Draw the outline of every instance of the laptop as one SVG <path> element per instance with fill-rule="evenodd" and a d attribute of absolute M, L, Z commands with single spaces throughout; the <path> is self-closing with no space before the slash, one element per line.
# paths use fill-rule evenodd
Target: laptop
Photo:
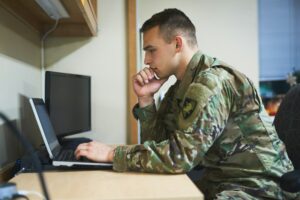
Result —
<path fill-rule="evenodd" d="M 86 158 L 84 158 L 77 160 L 74 155 L 74 149 L 67 148 L 59 144 L 55 131 L 52 125 L 44 103 L 43 99 L 35 98 L 30 98 L 29 101 L 31 106 L 38 126 L 43 140 L 48 154 L 52 162 L 52 166 L 72 167 L 83 168 L 111 168 L 113 163 L 102 163 L 90 161 Z"/>

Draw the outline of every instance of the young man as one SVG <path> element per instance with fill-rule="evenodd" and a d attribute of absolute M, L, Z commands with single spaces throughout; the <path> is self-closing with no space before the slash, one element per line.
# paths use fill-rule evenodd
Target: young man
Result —
<path fill-rule="evenodd" d="M 134 115 L 141 121 L 141 145 L 121 146 L 114 149 L 107 145 L 96 142 L 87 143 L 79 145 L 75 153 L 77 157 L 84 156 L 96 161 L 113 162 L 113 168 L 117 171 L 135 171 L 157 173 L 184 173 L 201 164 L 205 169 L 203 177 L 196 183 L 207 199 L 226 199 L 227 197 L 245 199 L 267 198 L 272 199 L 282 199 L 286 195 L 278 185 L 278 180 L 281 175 L 294 169 L 286 153 L 285 148 L 269 121 L 258 93 L 253 84 L 246 76 L 220 61 L 204 54 L 199 51 L 195 34 L 195 27 L 184 13 L 176 9 L 167 9 L 154 15 L 144 23 L 142 30 L 144 37 L 143 45 L 145 53 L 145 64 L 150 67 L 145 68 L 133 77 L 133 86 L 139 102 L 134 109 Z M 177 82 L 169 89 L 158 110 L 155 105 L 153 96 L 171 75 L 176 75 Z"/>

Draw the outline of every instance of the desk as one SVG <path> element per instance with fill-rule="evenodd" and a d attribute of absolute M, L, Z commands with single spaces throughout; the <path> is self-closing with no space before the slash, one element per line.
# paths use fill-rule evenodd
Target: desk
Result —
<path fill-rule="evenodd" d="M 107 170 L 99 170 L 95 171 L 75 171 L 53 172 L 48 172 L 44 173 L 49 194 L 52 200 L 76 200 L 74 199 L 87 200 L 101 199 L 110 200 L 136 200 L 140 199 L 179 200 L 199 200 L 204 199 L 202 194 L 189 178 L 185 174 L 177 175 L 161 175 L 157 174 L 135 173 L 128 172 L 124 173 L 120 173 Z M 16 182 L 18 190 L 32 190 L 41 192 L 40 186 L 37 175 L 33 173 L 23 173 L 10 180 L 10 182 Z M 30 199 L 35 199 L 35 196 L 30 196 Z"/>

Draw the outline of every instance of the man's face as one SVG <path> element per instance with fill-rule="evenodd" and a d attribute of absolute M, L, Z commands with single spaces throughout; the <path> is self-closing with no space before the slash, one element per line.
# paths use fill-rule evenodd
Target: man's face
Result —
<path fill-rule="evenodd" d="M 144 63 L 150 67 L 155 73 L 159 78 L 166 78 L 176 73 L 176 65 L 177 67 L 175 56 L 176 44 L 175 40 L 170 43 L 168 43 L 163 39 L 162 35 L 160 35 L 158 26 L 155 27 L 149 30 L 144 33 L 143 42 L 143 48 L 145 52 L 145 56 Z"/>

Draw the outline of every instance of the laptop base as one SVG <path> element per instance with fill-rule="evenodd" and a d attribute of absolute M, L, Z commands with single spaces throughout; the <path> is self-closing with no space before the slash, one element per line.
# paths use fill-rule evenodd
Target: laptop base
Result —
<path fill-rule="evenodd" d="M 64 171 L 73 170 L 94 170 L 98 169 L 105 170 L 111 170 L 113 166 L 84 166 L 80 165 L 80 166 L 73 165 L 72 167 L 60 166 L 56 166 L 52 165 L 52 162 L 48 155 L 48 154 L 45 148 L 38 150 L 35 152 L 38 156 L 40 160 L 42 166 L 42 170 L 45 171 L 51 171 L 66 170 Z M 31 156 L 27 154 L 26 153 L 23 157 L 17 160 L 14 167 L 13 174 L 17 174 L 21 172 L 37 172 L 37 171 L 34 166 L 33 161 Z"/>

